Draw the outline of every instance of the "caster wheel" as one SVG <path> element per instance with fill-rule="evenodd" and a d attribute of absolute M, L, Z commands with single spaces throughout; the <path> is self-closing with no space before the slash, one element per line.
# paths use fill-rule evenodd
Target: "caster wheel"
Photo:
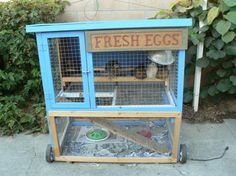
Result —
<path fill-rule="evenodd" d="M 53 150 L 50 144 L 48 144 L 46 150 L 46 160 L 48 163 L 52 163 L 54 160 L 54 155 Z"/>
<path fill-rule="evenodd" d="M 180 152 L 179 161 L 182 165 L 183 164 L 187 162 L 187 146 L 184 144 L 180 144 Z"/>

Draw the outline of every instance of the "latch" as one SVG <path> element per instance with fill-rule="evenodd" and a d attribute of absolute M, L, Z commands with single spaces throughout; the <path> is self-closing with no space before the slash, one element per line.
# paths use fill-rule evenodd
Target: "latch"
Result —
<path fill-rule="evenodd" d="M 84 71 L 82 70 L 83 75 L 84 74 L 87 74 L 91 72 L 87 70 L 88 71 Z"/>

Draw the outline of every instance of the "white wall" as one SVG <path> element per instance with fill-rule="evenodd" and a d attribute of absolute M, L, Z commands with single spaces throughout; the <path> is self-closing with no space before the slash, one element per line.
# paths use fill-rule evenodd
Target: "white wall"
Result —
<path fill-rule="evenodd" d="M 135 19 L 145 19 L 154 16 L 159 9 L 167 9 L 171 6 L 169 5 L 176 0 L 69 0 L 70 6 L 66 7 L 65 13 L 59 17 L 57 21 L 63 22 L 84 21 L 110 20 L 114 20 Z"/>

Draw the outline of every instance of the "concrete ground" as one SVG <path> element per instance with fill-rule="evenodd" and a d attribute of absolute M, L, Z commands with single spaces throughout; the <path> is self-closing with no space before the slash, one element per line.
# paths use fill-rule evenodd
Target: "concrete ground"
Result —
<path fill-rule="evenodd" d="M 165 176 L 212 176 L 235 176 L 236 162 L 236 120 L 229 119 L 221 124 L 191 124 L 183 123 L 183 137 L 184 141 L 188 146 L 188 156 L 194 158 L 201 158 L 214 157 L 219 155 L 224 151 L 225 146 L 229 146 L 229 149 L 223 158 L 219 160 L 209 161 L 207 162 L 189 161 L 185 164 L 137 164 L 139 165 L 129 164 L 124 165 L 116 164 L 83 164 L 75 163 L 75 164 L 55 162 L 51 164 L 45 163 L 45 149 L 49 139 L 48 135 L 26 135 L 22 134 L 11 137 L 0 137 L 0 176 L 55 176 L 77 176 L 81 175 L 86 176 L 103 175 L 101 176 L 132 175 L 146 175 L 150 176 L 154 175 Z"/>

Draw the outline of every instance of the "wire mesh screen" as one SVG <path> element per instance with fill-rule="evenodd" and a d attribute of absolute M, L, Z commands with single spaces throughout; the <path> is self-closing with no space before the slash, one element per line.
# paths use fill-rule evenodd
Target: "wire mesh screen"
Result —
<path fill-rule="evenodd" d="M 56 124 L 57 132 L 60 132 L 60 136 L 59 140 L 61 155 L 68 156 L 76 156 L 99 157 L 167 157 L 171 155 L 172 147 L 172 141 L 170 133 L 173 132 L 168 129 L 169 126 L 167 118 L 159 118 L 157 119 L 145 118 L 145 120 L 129 119 L 131 120 L 117 120 L 106 118 L 93 118 L 93 120 L 86 119 L 82 119 L 78 117 L 71 117 L 70 120 L 66 120 L 66 117 L 56 117 Z M 109 126 L 104 125 L 109 123 Z"/>
<path fill-rule="evenodd" d="M 172 96 L 174 96 L 174 100 L 178 99 L 177 98 L 177 90 L 178 74 L 178 59 L 176 59 L 174 63 L 170 65 L 169 73 L 170 83 L 170 91 Z M 176 51 L 175 56 L 177 58 L 178 58 L 178 54 Z"/>
<path fill-rule="evenodd" d="M 78 37 L 68 37 L 64 38 L 52 38 L 48 39 L 49 48 L 49 52 L 51 63 L 52 72 L 54 88 L 56 102 L 83 102 L 84 98 L 83 93 L 82 76 L 81 71 L 81 64 L 80 45 Z"/>
<path fill-rule="evenodd" d="M 173 87 L 173 90 L 175 90 L 177 86 L 177 81 L 175 75 L 169 73 L 172 73 L 172 65 L 176 65 L 176 53 L 173 53 L 175 60 L 171 65 L 163 65 L 155 63 L 149 59 L 150 52 L 146 51 L 124 51 L 120 52 L 103 52 L 93 53 L 93 57 L 94 73 L 95 83 L 96 99 L 97 105 L 106 106 L 150 105 L 165 105 L 174 104 L 169 90 L 170 82 Z M 105 98 L 110 101 L 104 101 L 104 97 Z"/>

